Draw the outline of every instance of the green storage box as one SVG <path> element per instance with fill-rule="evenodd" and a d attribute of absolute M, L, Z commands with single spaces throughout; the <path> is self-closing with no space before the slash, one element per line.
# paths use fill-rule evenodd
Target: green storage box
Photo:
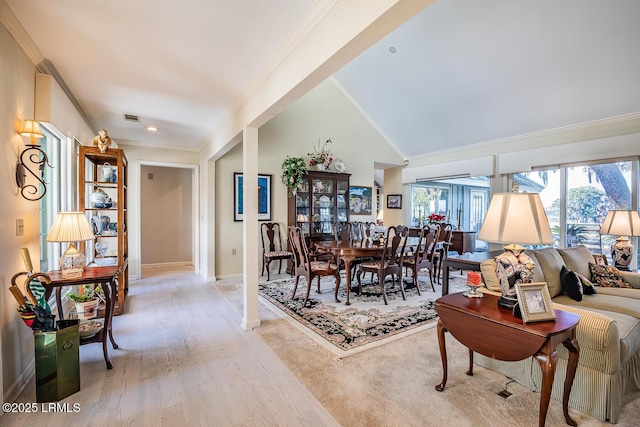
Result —
<path fill-rule="evenodd" d="M 59 330 L 50 332 L 34 332 L 35 347 L 36 397 L 37 402 L 49 402 L 61 400 L 80 390 L 79 343 L 78 319 L 58 321 Z"/>

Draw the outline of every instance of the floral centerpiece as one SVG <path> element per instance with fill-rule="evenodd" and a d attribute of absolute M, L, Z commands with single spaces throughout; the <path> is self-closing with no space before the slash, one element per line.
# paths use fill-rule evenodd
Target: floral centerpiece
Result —
<path fill-rule="evenodd" d="M 445 221 L 446 217 L 445 215 L 440 215 L 435 213 L 431 213 L 427 218 L 429 224 L 436 224 L 441 223 Z"/>
<path fill-rule="evenodd" d="M 294 194 L 299 185 L 303 183 L 307 170 L 305 160 L 301 157 L 292 157 L 287 155 L 282 164 L 282 174 L 281 178 L 282 182 L 288 189 L 288 195 L 290 196 Z"/>
<path fill-rule="evenodd" d="M 327 139 L 321 146 L 319 142 L 314 148 L 313 152 L 307 154 L 310 158 L 309 165 L 312 166 L 317 166 L 317 170 L 324 170 L 329 167 L 333 160 L 333 156 L 327 146 L 332 143 L 331 139 Z"/>

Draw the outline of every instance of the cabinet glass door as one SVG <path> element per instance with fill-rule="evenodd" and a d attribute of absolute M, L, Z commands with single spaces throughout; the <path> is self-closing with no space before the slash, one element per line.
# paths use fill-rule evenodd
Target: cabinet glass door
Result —
<path fill-rule="evenodd" d="M 348 212 L 349 204 L 348 195 L 349 186 L 347 182 L 343 181 L 338 181 L 337 184 L 337 221 L 348 221 Z"/>
<path fill-rule="evenodd" d="M 296 225 L 301 228 L 305 236 L 309 236 L 310 201 L 309 186 L 308 181 L 304 181 L 298 189 L 295 196 L 296 200 Z"/>
<path fill-rule="evenodd" d="M 313 234 L 318 235 L 324 235 L 331 236 L 333 233 L 333 224 L 335 220 L 335 210 L 336 204 L 334 192 L 334 181 L 323 179 L 312 179 L 312 200 L 313 206 L 312 210 L 313 222 Z"/>

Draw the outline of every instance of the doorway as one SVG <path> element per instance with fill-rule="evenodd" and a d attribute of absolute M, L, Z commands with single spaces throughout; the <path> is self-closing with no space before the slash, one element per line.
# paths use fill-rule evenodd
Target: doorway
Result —
<path fill-rule="evenodd" d="M 194 203 L 194 170 L 190 168 L 143 164 L 140 169 L 140 251 L 141 277 L 155 274 L 154 270 L 170 271 L 174 269 L 184 272 L 185 268 L 193 270 L 195 262 L 195 247 L 194 238 L 195 234 Z"/>

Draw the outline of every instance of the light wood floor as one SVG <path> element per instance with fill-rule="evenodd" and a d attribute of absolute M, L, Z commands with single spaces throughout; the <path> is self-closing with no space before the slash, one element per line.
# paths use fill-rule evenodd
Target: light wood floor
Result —
<path fill-rule="evenodd" d="M 109 349 L 114 370 L 106 370 L 100 344 L 87 344 L 80 349 L 81 371 L 81 391 L 60 402 L 80 405 L 80 412 L 73 413 L 6 414 L 0 417 L 1 426 L 225 426 L 338 426 L 327 412 L 253 331 L 245 332 L 240 328 L 241 316 L 213 287 L 194 274 L 182 274 L 153 276 L 131 283 L 126 313 L 114 319 L 114 337 L 121 349 Z M 33 379 L 19 397 L 17 402 L 35 402 L 35 387 Z"/>

